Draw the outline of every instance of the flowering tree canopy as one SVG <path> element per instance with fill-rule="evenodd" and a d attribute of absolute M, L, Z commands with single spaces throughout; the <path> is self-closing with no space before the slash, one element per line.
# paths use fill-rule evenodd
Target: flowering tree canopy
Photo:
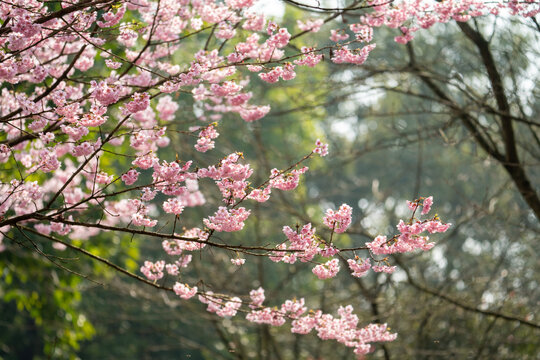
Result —
<path fill-rule="evenodd" d="M 490 15 L 532 17 L 540 12 L 538 1 L 416 0 L 376 0 L 354 1 L 344 8 L 328 9 L 328 18 L 298 20 L 296 29 L 283 27 L 252 8 L 255 0 L 98 0 L 62 1 L 10 0 L 0 3 L 0 78 L 2 82 L 0 104 L 0 161 L 2 168 L 0 188 L 0 240 L 38 236 L 59 251 L 68 248 L 148 285 L 206 305 L 208 311 L 222 317 L 244 316 L 249 322 L 279 326 L 289 321 L 293 333 L 306 334 L 314 330 L 321 340 L 333 339 L 350 348 L 360 357 L 374 350 L 374 343 L 395 340 L 397 335 L 389 331 L 386 324 L 362 322 L 347 303 L 339 307 L 336 315 L 307 307 L 305 300 L 292 294 L 282 303 L 265 304 L 265 290 L 260 287 L 245 294 L 221 294 L 184 281 L 182 276 L 203 248 L 236 253 L 230 265 L 241 266 L 257 255 L 289 264 L 301 261 L 320 280 L 335 278 L 340 269 L 359 279 L 371 271 L 391 273 L 396 269 L 387 255 L 431 249 L 434 245 L 427 234 L 446 232 L 450 226 L 430 211 L 435 201 L 430 195 L 406 203 L 411 214 L 397 224 L 395 234 L 380 235 L 365 243 L 346 248 L 335 245 L 351 224 L 354 209 L 346 203 L 335 209 L 325 209 L 325 217 L 312 219 L 326 228 L 318 234 L 310 221 L 303 224 L 273 224 L 284 233 L 281 242 L 262 246 L 253 244 L 238 245 L 229 240 L 251 223 L 255 205 L 269 201 L 275 194 L 296 189 L 314 157 L 324 157 L 333 150 L 323 141 L 313 138 L 313 151 L 299 155 L 288 167 L 255 176 L 255 168 L 244 160 L 241 148 L 224 156 L 219 130 L 223 121 L 262 122 L 273 106 L 263 97 L 254 96 L 251 85 L 259 80 L 277 87 L 296 78 L 298 72 L 313 72 L 322 61 L 362 66 L 376 47 L 377 29 L 384 26 L 401 30 L 395 41 L 406 45 L 416 34 L 437 24 Z M 138 275 L 88 250 L 77 241 L 115 232 L 159 239 L 163 250 L 161 258 L 144 258 Z M 299 43 L 305 33 L 319 32 L 324 24 L 329 24 L 329 46 Z M 188 213 L 196 214 L 215 193 L 221 203 L 199 217 L 197 226 L 186 228 L 183 218 Z M 171 152 L 173 142 L 189 143 L 205 160 Z M 362 11 L 356 22 L 347 25 L 332 23 L 337 16 L 352 11 Z M 180 109 L 179 97 L 192 100 L 193 109 Z"/>

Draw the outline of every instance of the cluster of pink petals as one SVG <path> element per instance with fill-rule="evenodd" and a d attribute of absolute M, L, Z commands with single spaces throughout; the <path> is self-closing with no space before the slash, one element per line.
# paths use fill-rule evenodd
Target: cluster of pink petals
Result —
<path fill-rule="evenodd" d="M 195 146 L 196 150 L 203 153 L 214 148 L 215 147 L 215 143 L 213 140 L 217 138 L 219 135 L 214 126 L 215 125 L 209 125 L 200 131 L 197 142 Z"/>
<path fill-rule="evenodd" d="M 253 310 L 245 317 L 248 321 L 260 324 L 266 324 L 274 326 L 281 326 L 286 322 L 286 318 L 296 319 L 307 311 L 307 307 L 305 307 L 305 302 L 303 298 L 299 300 L 287 300 L 282 304 L 280 309 L 267 307 L 260 309 L 256 309 L 260 306 L 250 306 Z M 262 293 L 262 300 L 264 300 L 264 290 Z M 262 301 L 260 301 L 261 305 Z"/>
<path fill-rule="evenodd" d="M 103 106 L 107 106 L 116 103 L 119 99 L 121 95 L 121 90 L 119 86 L 112 86 L 108 85 L 105 81 L 101 81 L 99 84 L 92 80 L 90 91 L 92 91 L 92 97 L 99 101 Z"/>
<path fill-rule="evenodd" d="M 111 27 L 115 25 L 121 20 L 125 13 L 126 9 L 126 5 L 124 5 L 119 8 L 115 14 L 111 11 L 107 12 L 102 16 L 105 21 L 97 21 L 98 26 L 102 28 L 109 27 Z"/>
<path fill-rule="evenodd" d="M 175 265 L 176 265 L 180 268 L 186 268 L 191 263 L 192 259 L 193 258 L 191 254 L 187 255 L 182 255 L 176 262 L 175 260 Z"/>
<path fill-rule="evenodd" d="M 237 297 L 234 297 L 227 301 L 222 300 L 220 297 L 214 295 L 213 291 L 209 291 L 204 295 L 199 295 L 199 301 L 207 305 L 207 311 L 214 313 L 221 317 L 231 317 L 235 316 L 242 303 L 241 299 Z"/>
<path fill-rule="evenodd" d="M 124 114 L 137 113 L 137 112 L 144 111 L 150 104 L 150 96 L 149 94 L 145 92 L 146 93 L 134 93 L 132 96 L 132 101 L 126 104 Z"/>
<path fill-rule="evenodd" d="M 198 290 L 196 286 L 191 288 L 187 284 L 183 284 L 178 282 L 177 281 L 173 287 L 173 289 L 176 295 L 183 299 L 189 299 L 196 295 Z"/>
<path fill-rule="evenodd" d="M 206 245 L 204 242 L 208 239 L 209 235 L 208 232 L 202 230 L 196 227 L 185 231 L 182 235 L 183 238 L 187 238 L 192 239 L 198 241 L 180 240 L 175 240 L 176 245 L 179 249 L 188 251 L 192 251 L 199 250 L 205 247 Z"/>
<path fill-rule="evenodd" d="M 278 309 L 265 307 L 265 308 L 258 310 L 253 310 L 248 314 L 246 315 L 246 319 L 251 322 L 259 324 L 265 324 L 275 326 L 281 326 L 285 324 L 286 320 L 284 316 Z"/>
<path fill-rule="evenodd" d="M 271 175 L 269 183 L 269 187 L 287 191 L 295 189 L 299 185 L 300 175 L 305 173 L 308 169 L 308 167 L 304 167 L 300 169 L 294 169 L 289 173 L 285 174 L 276 169 L 275 168 L 271 170 Z"/>
<path fill-rule="evenodd" d="M 165 266 L 167 273 L 174 276 L 178 276 L 180 274 L 178 265 L 176 264 L 166 264 Z"/>
<path fill-rule="evenodd" d="M 345 40 L 349 38 L 349 36 L 346 32 L 342 30 L 338 30 L 332 29 L 331 32 L 330 40 L 337 42 Z"/>
<path fill-rule="evenodd" d="M 253 309 L 257 308 L 261 306 L 265 299 L 265 293 L 264 288 L 260 287 L 257 289 L 251 290 L 249 294 L 251 301 L 249 305 L 250 308 Z"/>
<path fill-rule="evenodd" d="M 359 49 L 350 50 L 347 45 L 341 47 L 334 51 L 333 56 L 331 59 L 333 62 L 338 64 L 345 63 L 349 63 L 359 65 L 363 64 L 367 59 L 369 54 L 376 46 L 375 44 L 371 44 L 363 47 Z"/>
<path fill-rule="evenodd" d="M 14 210 L 17 216 L 18 215 L 29 213 L 36 210 L 36 205 L 41 204 L 41 200 L 43 196 L 43 189 L 39 186 L 37 181 L 31 181 L 25 182 L 17 180 L 13 180 L 8 184 L 4 184 L 0 185 L 0 216 L 3 216 L 10 208 Z"/>
<path fill-rule="evenodd" d="M 232 81 L 225 81 L 222 85 L 216 84 L 212 84 L 210 88 L 213 93 L 217 96 L 224 97 L 228 96 L 235 95 L 240 91 L 242 90 L 242 86 Z"/>
<path fill-rule="evenodd" d="M 126 173 L 121 176 L 121 180 L 128 186 L 134 184 L 137 180 L 140 173 L 136 170 L 132 169 Z"/>
<path fill-rule="evenodd" d="M 173 101 L 172 97 L 168 95 L 161 97 L 158 102 L 156 109 L 158 113 L 160 118 L 164 121 L 170 121 L 174 119 L 175 113 L 178 110 L 179 106 L 177 102 Z"/>
<path fill-rule="evenodd" d="M 352 276 L 357 277 L 362 277 L 366 275 L 371 267 L 370 259 L 357 259 L 359 260 L 348 259 L 347 262 L 349 267 L 352 272 Z"/>
<path fill-rule="evenodd" d="M 270 71 L 265 73 L 259 73 L 259 77 L 264 81 L 270 83 L 275 83 L 281 78 L 284 80 L 291 80 L 295 78 L 296 74 L 294 71 L 294 65 L 290 63 L 286 63 L 284 67 L 279 66 L 275 67 Z"/>
<path fill-rule="evenodd" d="M 141 200 L 144 201 L 150 201 L 154 199 L 157 194 L 157 190 L 149 188 L 150 187 L 144 187 L 142 190 Z"/>
<path fill-rule="evenodd" d="M 291 35 L 286 28 L 280 28 L 277 32 L 272 35 L 271 36 L 267 41 L 267 45 L 268 44 L 275 47 L 279 49 L 284 47 L 288 44 L 291 37 Z"/>
<path fill-rule="evenodd" d="M 323 58 L 323 55 L 319 54 L 316 54 L 315 50 L 312 48 L 306 47 L 302 47 L 301 50 L 303 55 L 299 58 L 301 59 L 294 60 L 294 64 L 299 65 L 311 67 L 315 67 Z"/>
<path fill-rule="evenodd" d="M 122 65 L 122 63 L 114 61 L 110 59 L 106 59 L 105 62 L 106 66 L 111 69 L 117 69 L 121 67 Z"/>
<path fill-rule="evenodd" d="M 247 210 L 243 207 L 235 209 L 230 209 L 230 210 L 225 207 L 219 207 L 219 208 L 214 215 L 204 219 L 203 222 L 209 229 L 214 230 L 220 232 L 233 232 L 242 230 L 244 226 L 244 221 L 248 218 L 250 214 L 250 210 Z"/>
<path fill-rule="evenodd" d="M 270 199 L 271 189 L 270 187 L 265 187 L 267 188 L 259 189 L 254 189 L 249 193 L 250 194 L 246 197 L 253 200 L 255 200 L 258 202 L 265 202 Z"/>
<path fill-rule="evenodd" d="M 316 32 L 320 31 L 321 26 L 325 23 L 323 19 L 318 19 L 314 20 L 310 19 L 308 19 L 304 22 L 300 20 L 297 20 L 297 25 L 300 30 L 305 31 Z"/>
<path fill-rule="evenodd" d="M 215 180 L 223 196 L 223 201 L 228 204 L 232 204 L 234 198 L 242 198 L 246 196 L 246 191 L 249 184 L 246 180 L 252 175 L 253 171 L 249 164 L 245 165 L 237 163 L 241 155 L 242 154 L 234 153 L 225 158 L 216 166 L 212 166 L 198 170 L 197 174 L 199 178 L 207 177 Z"/>
<path fill-rule="evenodd" d="M 184 209 L 183 203 L 178 199 L 176 198 L 172 198 L 163 203 L 163 210 L 167 213 L 178 215 L 182 213 Z"/>
<path fill-rule="evenodd" d="M 415 201 L 408 201 L 407 199 L 407 205 L 410 210 L 415 211 L 421 206 L 422 206 L 422 210 L 421 215 L 426 215 L 431 209 L 432 204 L 433 206 L 433 198 L 431 195 L 430 197 L 424 198 L 420 198 L 419 200 Z M 422 202 L 422 204 L 419 203 Z"/>
<path fill-rule="evenodd" d="M 452 224 L 443 224 L 440 220 L 418 221 L 410 225 L 403 222 L 401 219 L 397 227 L 400 232 L 400 234 L 389 240 L 387 240 L 386 236 L 378 236 L 371 242 L 365 244 L 373 254 L 384 254 L 401 253 L 413 251 L 416 249 L 420 249 L 426 251 L 431 249 L 434 245 L 434 243 L 429 243 L 429 237 L 420 235 L 422 233 L 426 231 L 430 233 L 439 233 L 446 232 L 451 225 Z"/>
<path fill-rule="evenodd" d="M 93 144 L 89 142 L 84 142 L 78 145 L 72 147 L 71 151 L 70 151 L 72 155 L 77 157 L 82 156 L 87 156 L 91 154 L 95 151 L 100 148 L 101 142 L 99 141 L 94 144 Z"/>
<path fill-rule="evenodd" d="M 350 225 L 352 221 L 352 207 L 346 204 L 342 204 L 337 212 L 330 209 L 327 209 L 325 217 L 323 219 L 323 223 L 335 232 L 337 233 L 341 233 L 345 232 Z"/>
<path fill-rule="evenodd" d="M 150 210 L 147 206 L 137 199 L 132 199 L 125 201 L 121 201 L 113 207 L 109 207 L 109 213 L 114 214 L 116 213 L 121 216 L 129 216 L 132 223 L 137 226 L 141 226 L 152 227 L 157 224 L 157 220 L 154 220 L 147 217 Z"/>
<path fill-rule="evenodd" d="M 164 160 L 161 164 L 156 161 L 153 165 L 153 169 L 154 171 L 152 175 L 156 188 L 166 195 L 173 195 L 178 196 L 183 195 L 188 191 L 185 185 L 186 180 L 195 179 L 197 175 L 188 171 L 192 163 L 190 160 L 183 165 L 181 165 L 177 162 L 173 162 L 169 163 Z"/>
<path fill-rule="evenodd" d="M 371 4 L 376 5 L 373 11 L 362 16 L 360 20 L 363 24 L 374 27 L 386 26 L 392 28 L 399 28 L 403 35 L 397 36 L 394 41 L 405 43 L 413 39 L 412 33 L 420 28 L 427 29 L 437 23 L 445 23 L 451 20 L 462 21 L 467 21 L 474 17 L 478 17 L 487 14 L 499 14 L 502 10 L 506 10 L 513 15 L 520 15 L 526 17 L 532 17 L 540 13 L 540 7 L 535 0 L 495 2 L 472 0 L 459 0 L 434 2 L 418 0 L 405 0 L 388 2 L 384 0 L 377 0 Z"/>
<path fill-rule="evenodd" d="M 159 161 L 157 157 L 154 153 L 147 153 L 149 154 L 142 155 L 137 157 L 132 163 L 132 165 L 136 166 L 142 169 L 148 169 L 152 167 L 155 163 Z"/>
<path fill-rule="evenodd" d="M 154 220 L 149 218 L 144 215 L 147 215 L 140 212 L 136 212 L 138 213 L 133 214 L 131 219 L 133 224 L 137 226 L 153 227 L 157 224 L 157 220 Z"/>
<path fill-rule="evenodd" d="M 314 150 L 313 149 L 313 153 L 319 154 L 322 158 L 323 157 L 328 155 L 328 145 L 327 143 L 323 143 L 320 139 L 317 139 L 315 145 L 316 146 Z"/>
<path fill-rule="evenodd" d="M 389 274 L 393 273 L 396 269 L 396 266 L 380 265 L 374 265 L 371 269 L 375 272 L 384 272 Z"/>
<path fill-rule="evenodd" d="M 315 329 L 319 338 L 323 340 L 333 339 L 349 347 L 355 348 L 354 352 L 360 357 L 374 350 L 369 343 L 376 342 L 394 341 L 398 334 L 392 334 L 388 332 L 386 324 L 371 324 L 363 328 L 358 328 L 359 318 L 353 314 L 353 309 L 351 305 L 338 308 L 339 319 L 329 314 L 323 314 L 320 310 L 299 318 L 293 321 L 291 332 L 302 334 L 306 334 Z"/>
<path fill-rule="evenodd" d="M 216 180 L 220 180 L 225 178 L 229 178 L 235 181 L 241 181 L 245 180 L 251 176 L 253 172 L 249 164 L 246 165 L 238 164 L 241 154 L 237 153 L 229 154 L 225 159 L 223 159 L 218 166 L 211 166 L 207 168 L 203 168 L 198 170 L 197 174 L 199 178 L 207 177 Z"/>
<path fill-rule="evenodd" d="M 244 264 L 246 260 L 243 258 L 238 258 L 234 259 L 230 259 L 230 260 L 233 265 L 240 266 Z"/>
<path fill-rule="evenodd" d="M 310 223 L 309 224 L 304 225 L 301 230 L 296 231 L 287 226 L 283 226 L 283 232 L 287 237 L 289 244 L 283 243 L 277 246 L 276 249 L 281 250 L 293 250 L 291 251 L 274 251 L 269 258 L 275 262 L 283 262 L 291 264 L 295 263 L 298 260 L 305 262 L 311 261 L 316 255 L 320 255 L 324 257 L 331 257 L 338 253 L 338 249 L 327 245 L 319 240 L 315 234 L 316 229 L 312 227 Z"/>
<path fill-rule="evenodd" d="M 373 37 L 373 29 L 371 26 L 367 25 L 355 24 L 351 24 L 349 27 L 351 31 L 355 33 L 355 38 L 356 36 L 357 41 L 364 42 L 371 42 L 371 41 Z"/>
<path fill-rule="evenodd" d="M 154 281 L 161 279 L 164 275 L 163 271 L 165 266 L 165 261 L 161 260 L 154 263 L 147 261 L 144 262 L 144 266 L 141 267 L 140 270 L 149 280 Z"/>
<path fill-rule="evenodd" d="M 162 246 L 165 252 L 170 255 L 181 255 L 183 251 L 183 249 L 181 245 L 181 240 L 165 240 L 162 242 Z"/>
<path fill-rule="evenodd" d="M 397 228 L 400 234 L 393 237 L 389 241 L 386 236 L 378 236 L 371 242 L 365 244 L 373 254 L 386 254 L 410 252 L 416 249 L 420 249 L 425 251 L 431 249 L 435 243 L 429 243 L 429 237 L 420 235 L 425 232 L 432 233 L 445 233 L 452 224 L 445 224 L 435 217 L 427 220 L 411 220 L 407 223 L 402 220 L 398 223 Z M 423 200 L 423 207 L 422 214 L 427 214 L 430 210 L 434 199 L 430 196 L 413 202 L 407 201 L 408 207 L 414 214 L 420 205 L 420 201 Z"/>
<path fill-rule="evenodd" d="M 241 118 L 247 122 L 252 122 L 260 119 L 266 115 L 270 110 L 270 106 L 266 105 L 262 106 L 257 106 L 243 107 L 239 112 Z"/>
<path fill-rule="evenodd" d="M 324 264 L 316 265 L 312 270 L 313 273 L 320 279 L 326 279 L 335 277 L 339 271 L 340 270 L 339 261 L 338 259 L 333 259 L 328 261 Z"/>

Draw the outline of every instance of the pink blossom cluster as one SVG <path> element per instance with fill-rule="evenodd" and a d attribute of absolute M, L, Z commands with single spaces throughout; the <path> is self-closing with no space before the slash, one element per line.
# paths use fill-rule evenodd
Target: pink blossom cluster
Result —
<path fill-rule="evenodd" d="M 174 286 L 173 285 L 173 289 L 176 295 L 183 299 L 189 299 L 196 295 L 198 290 L 196 286 L 194 287 L 189 287 L 189 285 L 176 282 Z"/>
<path fill-rule="evenodd" d="M 211 124 L 200 131 L 197 142 L 195 146 L 196 150 L 203 153 L 214 148 L 215 147 L 215 143 L 213 140 L 217 138 L 219 134 L 216 130 L 214 125 Z"/>
<path fill-rule="evenodd" d="M 234 259 L 230 259 L 231 263 L 236 266 L 240 266 L 244 264 L 246 260 L 243 258 L 238 258 Z"/>
<path fill-rule="evenodd" d="M 275 262 L 283 262 L 292 264 L 299 260 L 303 262 L 311 261 L 316 255 L 320 255 L 324 257 L 331 257 L 338 253 L 338 249 L 332 246 L 327 245 L 325 242 L 318 238 L 315 234 L 316 229 L 309 223 L 304 225 L 301 230 L 294 230 L 287 226 L 283 226 L 283 232 L 287 237 L 289 244 L 285 243 L 275 246 L 278 251 L 274 251 L 269 258 Z"/>
<path fill-rule="evenodd" d="M 247 198 L 258 201 L 259 202 L 266 202 L 270 197 L 271 191 L 271 187 L 264 187 L 266 188 L 258 189 L 254 189 L 248 194 Z"/>
<path fill-rule="evenodd" d="M 182 165 L 175 161 L 170 163 L 163 161 L 162 163 L 154 162 L 152 167 L 154 171 L 152 175 L 156 188 L 166 195 L 171 195 L 180 196 L 184 194 L 188 191 L 185 185 L 186 180 L 197 178 L 196 174 L 188 172 L 193 162 L 189 161 Z"/>
<path fill-rule="evenodd" d="M 284 80 L 291 80 L 295 78 L 296 74 L 294 70 L 294 65 L 290 63 L 286 63 L 283 67 L 279 66 L 275 67 L 270 71 L 265 73 L 259 73 L 259 77 L 264 81 L 269 83 L 273 83 L 277 82 L 280 78 Z"/>
<path fill-rule="evenodd" d="M 320 279 L 326 279 L 335 277 L 339 271 L 340 270 L 339 261 L 338 259 L 332 259 L 323 264 L 316 265 L 312 270 L 313 273 Z"/>
<path fill-rule="evenodd" d="M 345 31 L 341 30 L 332 29 L 331 32 L 330 40 L 331 40 L 337 43 L 337 42 L 341 41 L 346 40 L 350 37 L 349 36 Z"/>
<path fill-rule="evenodd" d="M 181 255 L 183 251 L 183 248 L 181 244 L 181 240 L 165 240 L 162 242 L 162 246 L 165 252 L 170 255 Z"/>
<path fill-rule="evenodd" d="M 17 180 L 13 180 L 8 184 L 0 184 L 0 216 L 3 216 L 10 208 L 13 209 L 16 215 L 21 215 L 30 213 L 36 210 L 41 206 L 43 194 L 43 189 L 39 186 L 37 181 L 29 181 L 25 182 Z"/>
<path fill-rule="evenodd" d="M 263 303 L 265 299 L 265 293 L 264 288 L 260 287 L 257 289 L 251 290 L 249 294 L 251 302 L 249 305 L 250 309 L 255 309 L 262 306 Z"/>
<path fill-rule="evenodd" d="M 422 210 L 421 215 L 426 215 L 431 209 L 432 204 L 433 206 L 433 198 L 431 195 L 430 197 L 424 198 L 420 198 L 419 200 L 415 201 L 408 201 L 407 199 L 407 205 L 410 210 L 415 211 L 421 206 L 422 206 Z"/>
<path fill-rule="evenodd" d="M 246 195 L 246 191 L 249 184 L 246 180 L 252 175 L 253 171 L 248 163 L 248 165 L 238 164 L 241 154 L 233 153 L 224 159 L 216 166 L 212 166 L 198 170 L 197 174 L 199 178 L 207 177 L 216 181 L 216 184 L 222 193 L 223 201 L 228 204 L 232 204 L 234 198 L 244 198 Z"/>
<path fill-rule="evenodd" d="M 82 156 L 87 156 L 91 154 L 100 148 L 101 143 L 102 142 L 98 141 L 94 144 L 93 144 L 89 142 L 84 142 L 78 145 L 74 146 L 73 147 L 70 152 L 72 155 L 77 157 Z"/>
<path fill-rule="evenodd" d="M 229 301 L 225 301 L 220 297 L 216 296 L 212 291 L 208 291 L 203 295 L 199 295 L 199 301 L 207 305 L 207 311 L 214 313 L 221 317 L 234 317 L 242 305 L 242 300 L 237 297 L 232 297 Z"/>
<path fill-rule="evenodd" d="M 345 232 L 350 225 L 352 221 L 352 207 L 346 204 L 342 204 L 337 212 L 330 209 L 327 209 L 325 217 L 323 219 L 323 223 L 330 228 L 333 232 L 340 233 Z"/>
<path fill-rule="evenodd" d="M 92 92 L 92 97 L 99 101 L 102 106 L 108 106 L 115 103 L 119 100 L 121 93 L 121 86 L 112 86 L 103 81 L 102 80 L 99 84 L 93 80 L 91 83 L 92 87 L 88 90 Z"/>
<path fill-rule="evenodd" d="M 131 199 L 127 200 L 121 201 L 115 204 L 110 204 L 107 208 L 111 216 L 117 215 L 121 217 L 128 217 L 129 219 L 134 225 L 139 226 L 153 227 L 157 224 L 157 220 L 150 219 L 147 215 L 151 211 L 144 203 L 137 199 Z"/>
<path fill-rule="evenodd" d="M 137 170 L 133 169 L 130 169 L 129 171 L 121 176 L 121 180 L 128 186 L 134 184 L 138 179 L 138 177 L 140 174 Z"/>
<path fill-rule="evenodd" d="M 154 263 L 147 261 L 144 262 L 144 266 L 141 267 L 140 270 L 149 280 L 154 281 L 161 279 L 164 275 L 163 271 L 165 267 L 165 261 L 161 260 Z"/>
<path fill-rule="evenodd" d="M 187 268 L 188 266 L 191 262 L 193 258 L 194 257 L 190 254 L 188 255 L 182 255 L 179 259 L 175 261 L 175 265 L 179 268 Z"/>
<path fill-rule="evenodd" d="M 175 276 L 178 276 L 180 273 L 179 268 L 177 264 L 167 264 L 166 263 L 165 268 L 168 274 Z"/>
<path fill-rule="evenodd" d="M 507 11 L 512 15 L 517 15 L 525 17 L 532 17 L 540 13 L 540 7 L 536 1 L 525 1 L 521 2 L 515 1 L 495 2 L 472 0 L 461 0 L 434 2 L 415 0 L 403 0 L 390 3 L 383 0 L 373 1 L 374 11 L 360 17 L 361 23 L 372 27 L 386 26 L 392 28 L 399 28 L 403 35 L 397 36 L 394 41 L 405 43 L 413 39 L 413 33 L 420 28 L 427 29 L 437 23 L 444 23 L 454 20 L 463 22 L 486 14 L 498 14 L 502 11 Z"/>
<path fill-rule="evenodd" d="M 146 93 L 134 93 L 132 96 L 132 101 L 126 104 L 123 113 L 124 115 L 137 113 L 138 112 L 144 111 L 150 104 L 150 96 L 149 94 L 145 92 Z"/>
<path fill-rule="evenodd" d="M 315 145 L 316 146 L 314 150 L 313 149 L 313 153 L 319 154 L 322 157 L 328 155 L 328 144 L 324 143 L 319 139 L 317 139 Z"/>
<path fill-rule="evenodd" d="M 175 113 L 178 110 L 179 106 L 177 102 L 173 101 L 172 97 L 168 95 L 161 96 L 156 106 L 157 111 L 161 120 L 166 121 L 170 121 L 174 119 Z"/>
<path fill-rule="evenodd" d="M 350 50 L 347 45 L 341 47 L 334 51 L 333 56 L 331 59 L 333 62 L 338 64 L 345 63 L 350 63 L 354 64 L 359 65 L 363 64 L 367 59 L 369 54 L 376 46 L 375 44 L 371 44 L 365 46 L 360 49 L 356 49 Z"/>
<path fill-rule="evenodd" d="M 307 66 L 310 67 L 314 67 L 323 59 L 323 55 L 319 54 L 316 53 L 315 49 L 308 47 L 302 47 L 301 50 L 303 55 L 298 59 L 294 60 L 294 64 L 299 65 Z"/>
<path fill-rule="evenodd" d="M 299 300 L 296 299 L 292 300 L 286 300 L 281 306 L 279 310 L 276 308 L 270 308 L 266 307 L 259 310 L 255 309 L 258 307 L 253 307 L 250 313 L 245 317 L 248 321 L 260 324 L 266 324 L 274 326 L 282 326 L 286 322 L 286 318 L 296 319 L 307 311 L 307 307 L 305 307 L 305 302 L 303 298 Z"/>
<path fill-rule="evenodd" d="M 348 259 L 347 262 L 349 267 L 352 272 L 352 276 L 357 277 L 362 277 L 366 275 L 371 267 L 370 259 Z"/>
<path fill-rule="evenodd" d="M 126 9 L 126 5 L 123 5 L 118 9 L 116 13 L 109 11 L 102 15 L 102 16 L 105 21 L 97 21 L 98 26 L 103 28 L 107 27 L 111 27 L 115 25 L 121 20 L 125 13 Z"/>
<path fill-rule="evenodd" d="M 191 239 L 199 241 L 181 240 L 177 240 L 178 247 L 182 249 L 188 251 L 200 250 L 206 246 L 205 241 L 208 240 L 209 234 L 208 232 L 204 231 L 199 228 L 193 228 L 185 231 L 181 236 L 185 239 Z"/>
<path fill-rule="evenodd" d="M 425 251 L 431 249 L 435 243 L 429 243 L 429 237 L 420 235 L 425 232 L 432 233 L 442 233 L 447 231 L 451 224 L 444 224 L 435 216 L 434 218 L 421 221 L 412 219 L 408 222 L 400 221 L 396 228 L 401 233 L 390 239 L 381 235 L 377 237 L 371 242 L 365 244 L 373 254 L 386 254 L 410 252 L 416 249 L 421 249 Z M 423 209 L 422 214 L 426 214 L 430 209 L 434 198 L 430 197 L 423 199 Z M 413 213 L 417 210 L 420 200 L 413 202 L 407 201 L 408 206 Z"/>
<path fill-rule="evenodd" d="M 315 329 L 318 337 L 324 340 L 333 339 L 349 347 L 353 347 L 355 354 L 361 356 L 373 351 L 372 342 L 379 342 L 392 341 L 396 339 L 397 334 L 392 334 L 388 332 L 386 324 L 371 324 L 363 328 L 358 328 L 359 318 L 353 314 L 353 307 L 349 305 L 347 306 L 338 308 L 339 319 L 329 314 L 323 314 L 320 310 L 301 317 L 293 321 L 291 332 L 302 334 L 306 334 Z"/>
<path fill-rule="evenodd" d="M 308 167 L 304 167 L 300 169 L 294 169 L 289 173 L 286 174 L 282 172 L 275 168 L 271 170 L 271 175 L 269 183 L 269 188 L 276 188 L 282 190 L 289 191 L 294 189 L 299 185 L 300 175 L 305 173 L 308 169 Z"/>
<path fill-rule="evenodd" d="M 311 20 L 313 19 L 308 19 L 304 22 L 300 20 L 297 20 L 297 25 L 300 30 L 305 31 L 316 32 L 320 31 L 321 26 L 325 23 L 323 19 L 319 19 Z"/>
<path fill-rule="evenodd" d="M 229 155 L 225 159 L 221 160 L 218 166 L 211 166 L 207 168 L 203 168 L 198 170 L 197 174 L 199 178 L 203 178 L 207 177 L 214 180 L 218 180 L 226 178 L 229 178 L 235 181 L 241 181 L 245 180 L 251 176 L 253 172 L 248 163 L 247 165 L 237 164 L 242 154 L 238 153 L 234 153 Z"/>
<path fill-rule="evenodd" d="M 251 322 L 259 324 L 265 324 L 275 326 L 280 326 L 284 325 L 286 321 L 285 317 L 278 309 L 265 307 L 265 308 L 257 310 L 253 310 L 248 314 L 246 315 L 246 319 Z"/>
<path fill-rule="evenodd" d="M 288 44 L 291 37 L 291 35 L 286 28 L 280 28 L 277 32 L 271 35 L 271 37 L 267 40 L 267 44 L 274 47 L 279 49 L 284 47 Z"/>
<path fill-rule="evenodd" d="M 183 206 L 181 201 L 177 198 L 172 198 L 163 203 L 163 210 L 167 213 L 178 215 L 182 213 L 184 209 L 184 206 Z"/>
<path fill-rule="evenodd" d="M 396 269 L 396 266 L 380 265 L 374 265 L 371 269 L 375 272 L 384 272 L 389 274 L 393 273 Z"/>
<path fill-rule="evenodd" d="M 250 214 L 250 210 L 247 210 L 243 207 L 235 209 L 230 209 L 230 210 L 225 207 L 219 207 L 214 216 L 210 216 L 207 218 L 203 219 L 204 224 L 210 229 L 220 232 L 233 232 L 242 230 L 244 226 L 244 221 L 248 218 Z"/>
<path fill-rule="evenodd" d="M 373 29 L 371 26 L 367 25 L 355 24 L 351 24 L 349 27 L 351 31 L 355 33 L 356 40 L 360 42 L 371 42 L 373 37 Z"/>

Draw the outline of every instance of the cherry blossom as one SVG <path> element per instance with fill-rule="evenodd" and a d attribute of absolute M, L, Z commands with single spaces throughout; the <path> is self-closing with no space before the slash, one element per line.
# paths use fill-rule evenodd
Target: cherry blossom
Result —
<path fill-rule="evenodd" d="M 346 204 L 342 204 L 338 211 L 334 212 L 333 210 L 329 209 L 326 211 L 326 215 L 323 219 L 324 224 L 337 233 L 341 233 L 345 232 L 350 225 L 352 220 L 352 208 Z"/>

